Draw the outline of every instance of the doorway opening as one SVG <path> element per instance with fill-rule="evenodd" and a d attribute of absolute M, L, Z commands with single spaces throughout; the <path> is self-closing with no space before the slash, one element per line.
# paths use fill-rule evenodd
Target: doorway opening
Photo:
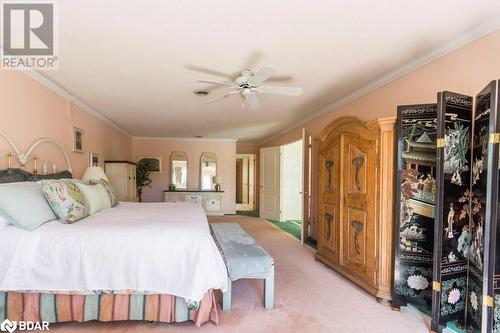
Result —
<path fill-rule="evenodd" d="M 236 154 L 236 210 L 239 211 L 251 212 L 255 211 L 255 203 L 256 199 L 255 186 L 255 168 L 256 154 Z"/>
<path fill-rule="evenodd" d="M 261 189 L 260 206 L 261 216 L 281 229 L 302 241 L 303 201 L 303 162 L 304 144 L 302 139 L 285 145 L 261 149 Z"/>
<path fill-rule="evenodd" d="M 318 167 L 315 163 L 315 146 L 313 138 L 304 128 L 302 132 L 302 139 L 285 145 L 260 148 L 260 190 L 259 205 L 260 217 L 267 220 L 304 243 L 316 248 L 315 206 L 312 194 L 316 174 L 312 171 Z"/>

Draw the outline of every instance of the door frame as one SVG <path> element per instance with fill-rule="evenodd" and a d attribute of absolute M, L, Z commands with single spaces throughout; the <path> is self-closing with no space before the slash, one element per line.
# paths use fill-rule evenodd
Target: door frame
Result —
<path fill-rule="evenodd" d="M 312 175 L 311 171 L 312 167 L 311 161 L 312 157 L 312 138 L 305 127 L 302 130 L 302 179 L 301 204 L 302 218 L 301 241 L 302 246 L 305 241 L 309 236 L 310 231 L 311 215 L 311 183 Z"/>
<path fill-rule="evenodd" d="M 318 177 L 317 173 L 319 154 L 318 150 L 319 140 L 312 135 L 306 128 L 302 128 L 301 137 L 287 142 L 277 146 L 265 147 L 260 149 L 280 147 L 280 184 L 282 176 L 281 168 L 282 160 L 282 150 L 283 146 L 302 140 L 302 171 L 301 175 L 302 181 L 302 196 L 301 200 L 302 210 L 302 220 L 301 241 L 302 245 L 306 239 L 310 237 L 315 240 L 317 231 L 317 220 L 316 215 L 318 211 L 317 206 L 317 194 L 318 189 L 317 187 Z M 262 173 L 262 158 L 261 156 L 260 169 L 261 176 L 259 181 L 261 181 L 260 188 L 262 189 L 263 184 Z M 282 208 L 282 196 L 280 192 L 280 211 Z M 260 195 L 260 200 L 262 200 L 262 195 Z"/>

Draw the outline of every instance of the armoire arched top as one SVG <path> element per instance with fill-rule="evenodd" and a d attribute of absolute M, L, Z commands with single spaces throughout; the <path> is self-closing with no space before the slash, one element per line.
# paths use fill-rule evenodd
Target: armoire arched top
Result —
<path fill-rule="evenodd" d="M 380 134 L 382 130 L 393 130 L 396 117 L 382 118 L 367 122 L 365 122 L 358 118 L 353 116 L 342 116 L 331 121 L 323 130 L 319 136 L 320 142 L 328 145 L 329 142 L 338 136 L 344 133 L 349 133 L 354 135 L 358 135 L 365 138 L 373 140 L 380 138 Z"/>

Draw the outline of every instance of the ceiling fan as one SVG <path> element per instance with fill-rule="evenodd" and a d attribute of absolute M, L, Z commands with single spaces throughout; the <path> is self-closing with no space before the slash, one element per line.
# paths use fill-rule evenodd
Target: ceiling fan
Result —
<path fill-rule="evenodd" d="M 223 98 L 236 94 L 240 94 L 244 99 L 247 105 L 252 109 L 258 109 L 262 106 L 256 94 L 256 93 L 269 94 L 273 94 L 289 96 L 298 96 L 302 94 L 303 90 L 302 88 L 296 87 L 270 86 L 262 85 L 263 82 L 269 79 L 278 72 L 271 66 L 263 66 L 261 69 L 255 72 L 251 70 L 245 70 L 241 71 L 239 76 L 233 81 L 224 81 L 204 79 L 197 80 L 200 82 L 213 84 L 231 87 L 233 90 L 210 100 L 206 103 L 210 103 Z"/>

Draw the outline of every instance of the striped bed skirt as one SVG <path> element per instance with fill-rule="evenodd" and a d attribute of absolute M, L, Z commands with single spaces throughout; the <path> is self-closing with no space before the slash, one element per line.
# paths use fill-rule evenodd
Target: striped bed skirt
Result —
<path fill-rule="evenodd" d="M 95 320 L 104 322 L 113 321 L 138 320 L 164 322 L 181 322 L 192 320 L 198 327 L 209 320 L 218 325 L 218 315 L 215 297 L 213 290 L 209 290 L 205 296 L 200 302 L 199 307 L 195 310 L 189 310 L 184 299 L 176 296 L 155 294 L 115 294 L 109 293 L 86 295 L 55 293 L 42 293 L 0 292 L 0 323 L 7 319 L 14 321 L 29 321 L 36 322 L 45 321 L 52 323 L 75 321 L 80 322 Z"/>

